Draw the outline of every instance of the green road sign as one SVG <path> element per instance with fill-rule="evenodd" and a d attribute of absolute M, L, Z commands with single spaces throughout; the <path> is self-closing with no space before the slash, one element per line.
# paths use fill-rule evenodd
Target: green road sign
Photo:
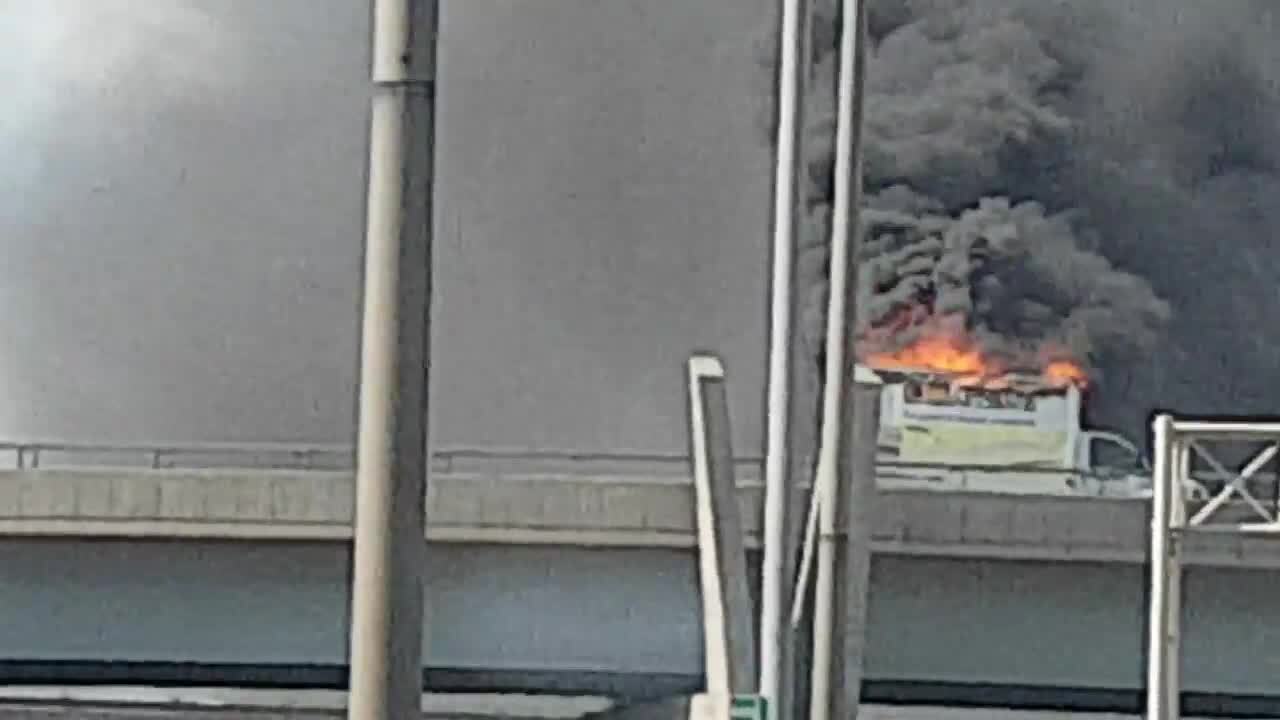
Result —
<path fill-rule="evenodd" d="M 769 720 L 767 699 L 758 695 L 734 695 L 731 700 L 729 715 L 731 720 Z"/>

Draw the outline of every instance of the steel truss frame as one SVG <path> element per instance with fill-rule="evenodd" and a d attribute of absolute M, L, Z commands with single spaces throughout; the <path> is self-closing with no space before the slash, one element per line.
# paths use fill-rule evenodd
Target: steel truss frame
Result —
<path fill-rule="evenodd" d="M 1229 422 L 1180 419 L 1163 413 L 1153 420 L 1153 493 L 1150 541 L 1150 582 L 1147 669 L 1147 720 L 1179 720 L 1181 680 L 1180 669 L 1183 552 L 1187 534 L 1201 532 L 1280 535 L 1280 507 L 1268 508 L 1249 491 L 1248 481 L 1280 454 L 1280 422 Z M 1237 472 L 1230 471 L 1204 447 L 1210 441 L 1262 442 L 1267 444 Z M 1189 514 L 1187 488 L 1197 486 L 1191 475 L 1194 456 L 1201 460 L 1226 484 L 1205 504 Z M 1256 520 L 1252 522 L 1214 521 L 1233 498 L 1239 498 Z"/>

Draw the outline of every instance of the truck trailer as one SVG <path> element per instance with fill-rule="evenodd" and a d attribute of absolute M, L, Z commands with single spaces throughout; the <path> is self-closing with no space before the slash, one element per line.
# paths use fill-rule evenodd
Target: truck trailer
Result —
<path fill-rule="evenodd" d="M 1151 467 L 1140 447 L 1117 432 L 1084 428 L 1081 419 L 1083 384 L 1046 378 L 1043 374 L 1015 372 L 977 379 L 968 374 L 904 367 L 877 367 L 871 369 L 883 383 L 880 432 L 878 440 L 878 475 L 881 486 L 1014 493 L 1138 497 L 1151 493 Z"/>

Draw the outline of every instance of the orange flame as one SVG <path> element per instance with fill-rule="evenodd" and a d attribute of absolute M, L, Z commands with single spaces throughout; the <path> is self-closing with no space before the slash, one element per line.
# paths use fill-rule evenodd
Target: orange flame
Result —
<path fill-rule="evenodd" d="M 987 354 L 968 337 L 955 334 L 931 334 L 897 350 L 865 353 L 861 362 L 874 369 L 907 369 L 958 376 L 955 381 L 961 386 L 995 388 L 1008 387 L 1007 365 Z M 1076 363 L 1059 356 L 1042 364 L 1040 374 L 1047 384 L 1058 387 L 1073 385 L 1082 388 L 1087 387 L 1088 380 L 1086 371 Z"/>
<path fill-rule="evenodd" d="M 906 367 L 958 375 L 986 376 L 993 373 L 991 365 L 980 350 L 957 338 L 937 336 L 923 338 L 914 343 L 894 352 L 878 352 L 868 354 L 864 361 L 871 368 Z"/>
<path fill-rule="evenodd" d="M 1057 386 L 1064 386 L 1072 384 L 1082 388 L 1087 387 L 1088 379 L 1086 374 L 1080 366 L 1068 360 L 1059 359 L 1050 362 L 1044 367 L 1042 373 L 1046 381 Z"/>

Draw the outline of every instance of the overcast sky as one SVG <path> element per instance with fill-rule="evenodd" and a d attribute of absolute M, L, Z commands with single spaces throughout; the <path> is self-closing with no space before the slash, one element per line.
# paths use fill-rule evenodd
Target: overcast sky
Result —
<path fill-rule="evenodd" d="M 350 0 L 5 0 L 0 20 L 0 153 L 0 232 L 4 261 L 0 266 L 0 436 L 98 441 L 348 440 L 352 436 L 367 114 L 367 9 Z M 761 132 L 759 32 L 773 5 L 766 0 L 452 1 L 443 3 L 440 87 L 435 429 L 439 445 L 674 451 L 686 445 L 682 361 L 696 347 L 719 349 L 730 358 L 739 446 L 750 453 L 759 443 L 771 162 Z"/>

